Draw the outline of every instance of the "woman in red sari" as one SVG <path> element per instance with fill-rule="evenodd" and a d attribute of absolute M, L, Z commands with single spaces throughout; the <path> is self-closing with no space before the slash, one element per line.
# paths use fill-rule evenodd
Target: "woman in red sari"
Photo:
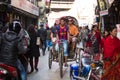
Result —
<path fill-rule="evenodd" d="M 106 39 L 104 45 L 104 73 L 102 77 L 102 80 L 120 80 L 120 40 L 116 37 L 117 35 L 117 28 L 115 26 L 111 26 L 110 29 L 110 34 Z"/>

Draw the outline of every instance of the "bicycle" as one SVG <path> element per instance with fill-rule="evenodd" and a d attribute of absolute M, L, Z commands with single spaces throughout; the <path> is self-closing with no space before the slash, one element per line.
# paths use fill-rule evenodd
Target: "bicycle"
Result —
<path fill-rule="evenodd" d="M 58 41 L 59 47 L 58 55 L 59 61 L 60 72 L 60 76 L 62 79 L 63 75 L 63 69 L 64 57 L 64 51 L 63 44 L 63 40 L 59 40 L 61 41 Z"/>
<path fill-rule="evenodd" d="M 64 44 L 63 40 L 58 40 L 60 41 L 56 41 L 58 42 L 58 46 L 59 46 L 58 52 L 55 51 L 55 47 L 56 43 L 53 43 L 53 45 L 52 49 L 51 49 L 49 54 L 48 61 L 49 69 L 51 69 L 52 65 L 52 61 L 59 62 L 60 74 L 61 79 L 63 76 L 63 70 L 64 56 L 64 49 L 63 44 Z M 72 60 L 70 59 L 67 61 L 74 61 L 76 59 Z M 69 58 L 69 57 L 68 56 L 68 58 Z"/>
<path fill-rule="evenodd" d="M 56 55 L 55 47 L 56 43 L 54 43 L 56 42 L 52 43 L 52 47 L 50 47 L 48 59 L 48 64 L 50 70 L 52 66 L 52 61 L 56 61 L 55 58 L 57 54 Z"/>

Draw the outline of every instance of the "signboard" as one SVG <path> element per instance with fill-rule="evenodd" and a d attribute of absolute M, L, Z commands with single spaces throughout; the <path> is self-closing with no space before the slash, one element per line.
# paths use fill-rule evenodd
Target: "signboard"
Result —
<path fill-rule="evenodd" d="M 26 0 L 11 0 L 11 5 L 15 7 L 30 13 L 34 15 L 39 16 L 39 8 L 30 2 Z"/>
<path fill-rule="evenodd" d="M 114 1 L 115 0 L 97 0 L 98 2 L 98 4 L 100 12 L 100 16 L 108 15 L 108 10 Z"/>
<path fill-rule="evenodd" d="M 100 12 L 100 16 L 108 15 L 109 4 L 108 0 L 98 0 L 98 3 Z"/>
<path fill-rule="evenodd" d="M 108 10 L 102 10 L 104 11 L 100 11 L 100 16 L 108 15 Z"/>

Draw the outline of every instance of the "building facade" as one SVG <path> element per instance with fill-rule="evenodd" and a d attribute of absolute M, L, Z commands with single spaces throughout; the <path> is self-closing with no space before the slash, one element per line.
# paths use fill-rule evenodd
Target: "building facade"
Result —
<path fill-rule="evenodd" d="M 1 1 L 0 2 L 0 6 L 1 8 L 0 9 L 4 9 L 2 10 L 0 10 L 0 17 L 1 15 L 0 20 L 3 21 L 6 25 L 6 23 L 10 23 L 15 19 L 19 19 L 22 23 L 22 25 L 26 28 L 31 24 L 37 25 L 38 21 L 39 13 L 39 6 L 38 8 L 37 0 L 7 0 L 6 1 L 8 1 L 10 2 L 5 2 L 5 1 L 5 0 Z"/>

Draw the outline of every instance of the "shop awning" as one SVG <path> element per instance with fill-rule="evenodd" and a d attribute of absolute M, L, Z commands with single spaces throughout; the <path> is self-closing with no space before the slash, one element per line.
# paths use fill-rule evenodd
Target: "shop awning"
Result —
<path fill-rule="evenodd" d="M 30 17 L 34 18 L 38 18 L 38 16 L 32 14 L 22 10 L 17 8 L 13 6 L 12 7 L 13 11 L 17 11 L 15 12 L 18 13 L 22 15 L 23 14 Z"/>

